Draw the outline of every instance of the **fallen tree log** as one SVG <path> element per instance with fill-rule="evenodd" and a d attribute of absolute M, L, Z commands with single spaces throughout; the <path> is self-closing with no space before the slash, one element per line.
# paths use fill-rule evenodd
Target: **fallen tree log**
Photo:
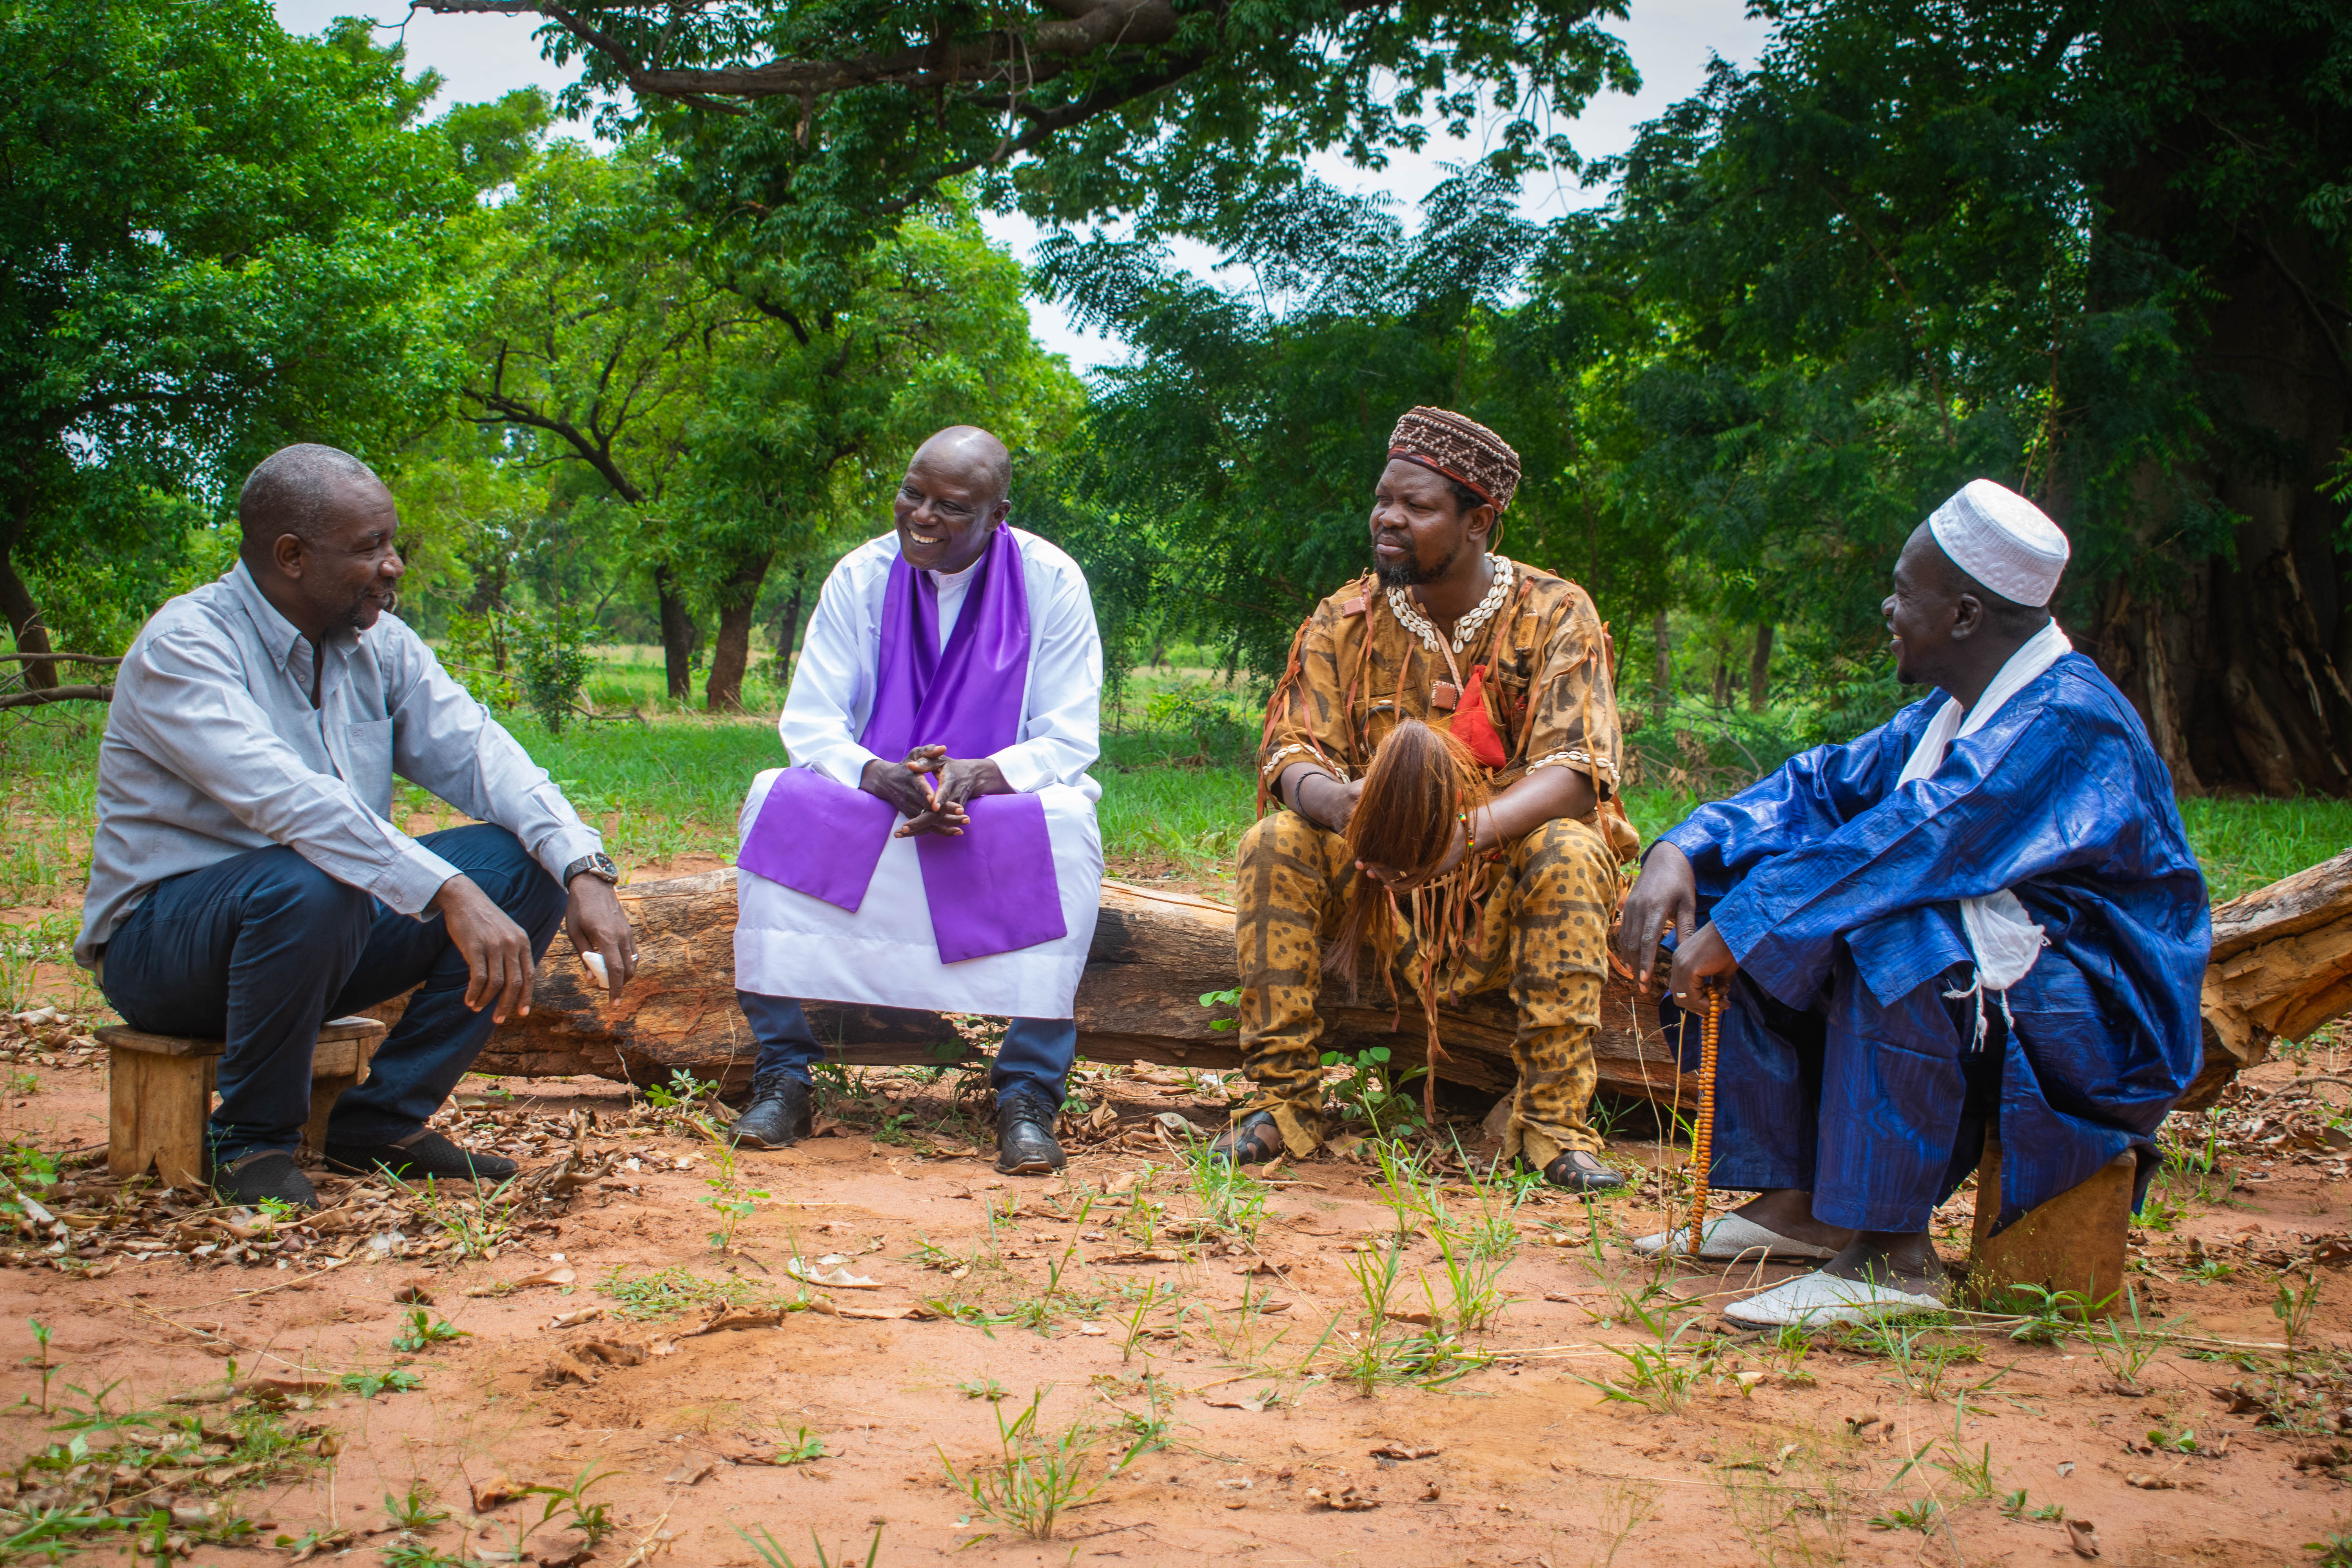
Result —
<path fill-rule="evenodd" d="M 640 970 L 620 1000 L 607 1000 L 560 931 L 541 966 L 530 1014 L 501 1026 L 478 1064 L 478 1071 L 533 1077 L 590 1074 L 642 1084 L 664 1083 L 678 1068 L 738 1088 L 749 1081 L 755 1047 L 732 991 L 735 875 L 731 870 L 621 888 L 618 895 L 639 937 Z M 1212 1026 L 1232 1009 L 1202 1006 L 1199 997 L 1234 985 L 1233 910 L 1211 900 L 1106 881 L 1097 931 L 1076 1000 L 1080 1056 L 1100 1061 L 1155 1063 L 1223 1071 L 1241 1065 L 1235 1034 Z M 974 1055 L 948 1018 L 924 1011 L 814 1005 L 810 1020 L 835 1059 L 848 1065 L 950 1065 Z M 1605 991 L 1596 1056 L 1603 1089 L 1665 1103 L 1695 1105 L 1695 1089 L 1682 1080 L 1658 1032 L 1654 1005 L 1613 977 Z M 1440 1080 L 1499 1096 L 1516 1081 L 1509 1051 L 1516 1026 L 1508 999 L 1498 992 L 1442 1015 Z M 1424 1033 L 1411 1012 L 1399 1032 L 1386 1005 L 1328 1004 L 1324 1048 L 1352 1053 L 1380 1044 L 1410 1067 L 1424 1061 Z M 1366 1005 L 1386 996 L 1368 986 Z M 377 1013 L 396 1017 L 398 1002 Z"/>
<path fill-rule="evenodd" d="M 619 1002 L 607 1000 L 560 931 L 540 968 L 530 1015 L 501 1025 L 477 1065 L 482 1072 L 538 1078 L 585 1074 L 641 1084 L 665 1083 L 677 1069 L 740 1089 L 750 1078 L 755 1045 L 732 994 L 733 870 L 619 889 L 640 942 L 640 971 Z M 2217 909 L 2203 996 L 2205 1064 L 2179 1109 L 2210 1106 L 2235 1074 L 2265 1059 L 2274 1038 L 2298 1039 L 2352 1007 L 2352 850 Z M 1234 986 L 1233 910 L 1222 902 L 1106 881 L 1096 937 L 1076 1003 L 1082 1058 L 1227 1070 L 1241 1065 L 1235 1034 L 1213 1026 L 1231 1010 L 1201 1005 L 1200 996 Z M 1654 1005 L 1613 974 L 1604 988 L 1595 1060 L 1603 1091 L 1691 1109 L 1696 1094 L 1659 1028 Z M 849 1066 L 952 1065 L 977 1056 L 950 1018 L 925 1011 L 814 1005 L 809 1016 L 832 1058 Z M 1513 1009 L 1499 992 L 1441 1013 L 1440 1081 L 1497 1096 L 1512 1087 Z M 1423 1033 L 1412 1012 L 1400 1031 L 1389 1006 L 1326 1001 L 1324 1048 L 1353 1053 L 1380 1044 L 1408 1067 L 1425 1063 Z M 394 1019 L 403 1004 L 374 1010 Z"/>
<path fill-rule="evenodd" d="M 2352 849 L 2327 860 L 2217 907 L 2212 915 L 2213 945 L 2203 984 L 2202 1009 L 2206 1047 L 2205 1068 L 2182 1100 L 2180 1109 L 2201 1109 L 2211 1104 L 2235 1073 L 2266 1059 L 2276 1039 L 2300 1040 L 2352 1008 Z"/>

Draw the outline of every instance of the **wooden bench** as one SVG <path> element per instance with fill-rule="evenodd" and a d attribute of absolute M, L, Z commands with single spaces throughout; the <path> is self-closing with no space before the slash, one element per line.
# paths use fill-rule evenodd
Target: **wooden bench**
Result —
<path fill-rule="evenodd" d="M 161 1181 L 174 1187 L 206 1186 L 210 1174 L 206 1131 L 224 1040 L 153 1035 L 118 1025 L 94 1032 L 109 1049 L 110 1088 L 109 1171 L 121 1177 L 154 1173 Z M 312 1062 L 310 1114 L 303 1133 L 303 1149 L 313 1156 L 323 1150 L 328 1118 L 339 1095 L 362 1080 L 385 1025 L 371 1017 L 347 1016 L 329 1020 L 320 1029 Z"/>
<path fill-rule="evenodd" d="M 2137 1157 L 2126 1151 L 2084 1182 L 2029 1211 L 1997 1237 L 1991 1234 L 2001 1205 L 2001 1145 L 1989 1135 L 1979 1170 L 1967 1294 L 1975 1302 L 1999 1298 L 2016 1285 L 2036 1286 L 2055 1293 L 2076 1292 L 2093 1315 L 2112 1316 L 2124 1312 L 2127 1244 Z"/>

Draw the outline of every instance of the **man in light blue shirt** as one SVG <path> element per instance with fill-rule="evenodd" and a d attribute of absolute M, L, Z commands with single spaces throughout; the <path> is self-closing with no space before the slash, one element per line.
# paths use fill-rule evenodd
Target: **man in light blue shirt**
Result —
<path fill-rule="evenodd" d="M 226 1039 L 209 1139 L 218 1191 L 234 1203 L 271 1197 L 315 1207 L 315 1191 L 292 1157 L 309 1113 L 311 1049 L 322 1021 L 418 989 L 359 1086 L 337 1100 L 323 1152 L 331 1168 L 422 1176 L 504 1178 L 514 1163 L 461 1150 L 425 1126 L 507 1015 L 528 1012 L 535 965 L 562 919 L 581 953 L 600 953 L 613 995 L 634 973 L 636 943 L 615 897 L 613 862 L 549 777 L 390 609 L 402 574 L 394 499 L 365 464 L 331 447 L 285 447 L 253 470 L 239 495 L 240 561 L 225 577 L 166 604 L 139 634 L 121 666 L 101 747 L 92 869 L 76 953 L 127 1022 L 148 1032 Z M 480 821 L 413 839 L 390 820 L 395 772 Z"/>

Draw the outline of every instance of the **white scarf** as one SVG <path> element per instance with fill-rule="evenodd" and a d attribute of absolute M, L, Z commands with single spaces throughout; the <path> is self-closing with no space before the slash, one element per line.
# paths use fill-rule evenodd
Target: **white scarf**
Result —
<path fill-rule="evenodd" d="M 2032 969 L 2044 941 L 2043 928 L 2032 921 L 2014 892 L 2002 889 L 1990 894 L 1960 900 L 1961 919 L 1977 973 L 1973 986 L 1944 994 L 1954 1000 L 1974 995 L 1978 1004 L 1976 1046 L 1980 1048 L 1988 1028 L 1982 993 L 1989 989 L 2000 995 L 2005 1018 L 2010 1016 L 2005 993 Z M 1979 731 L 2016 693 L 2073 649 L 2071 643 L 2053 619 L 2012 654 L 1974 705 L 1965 712 L 1958 699 L 1949 699 L 1930 721 L 1897 778 L 1896 786 L 1931 774 L 1942 765 L 1953 740 Z"/>

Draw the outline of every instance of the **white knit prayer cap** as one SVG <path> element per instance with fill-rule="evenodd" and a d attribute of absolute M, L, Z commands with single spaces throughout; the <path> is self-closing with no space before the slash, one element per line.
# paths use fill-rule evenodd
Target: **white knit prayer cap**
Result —
<path fill-rule="evenodd" d="M 1972 479 L 1932 514 L 1927 523 L 1938 545 L 1958 566 L 1991 592 L 2025 607 L 2047 605 L 2071 553 L 2065 534 L 2032 501 L 1990 479 Z"/>

